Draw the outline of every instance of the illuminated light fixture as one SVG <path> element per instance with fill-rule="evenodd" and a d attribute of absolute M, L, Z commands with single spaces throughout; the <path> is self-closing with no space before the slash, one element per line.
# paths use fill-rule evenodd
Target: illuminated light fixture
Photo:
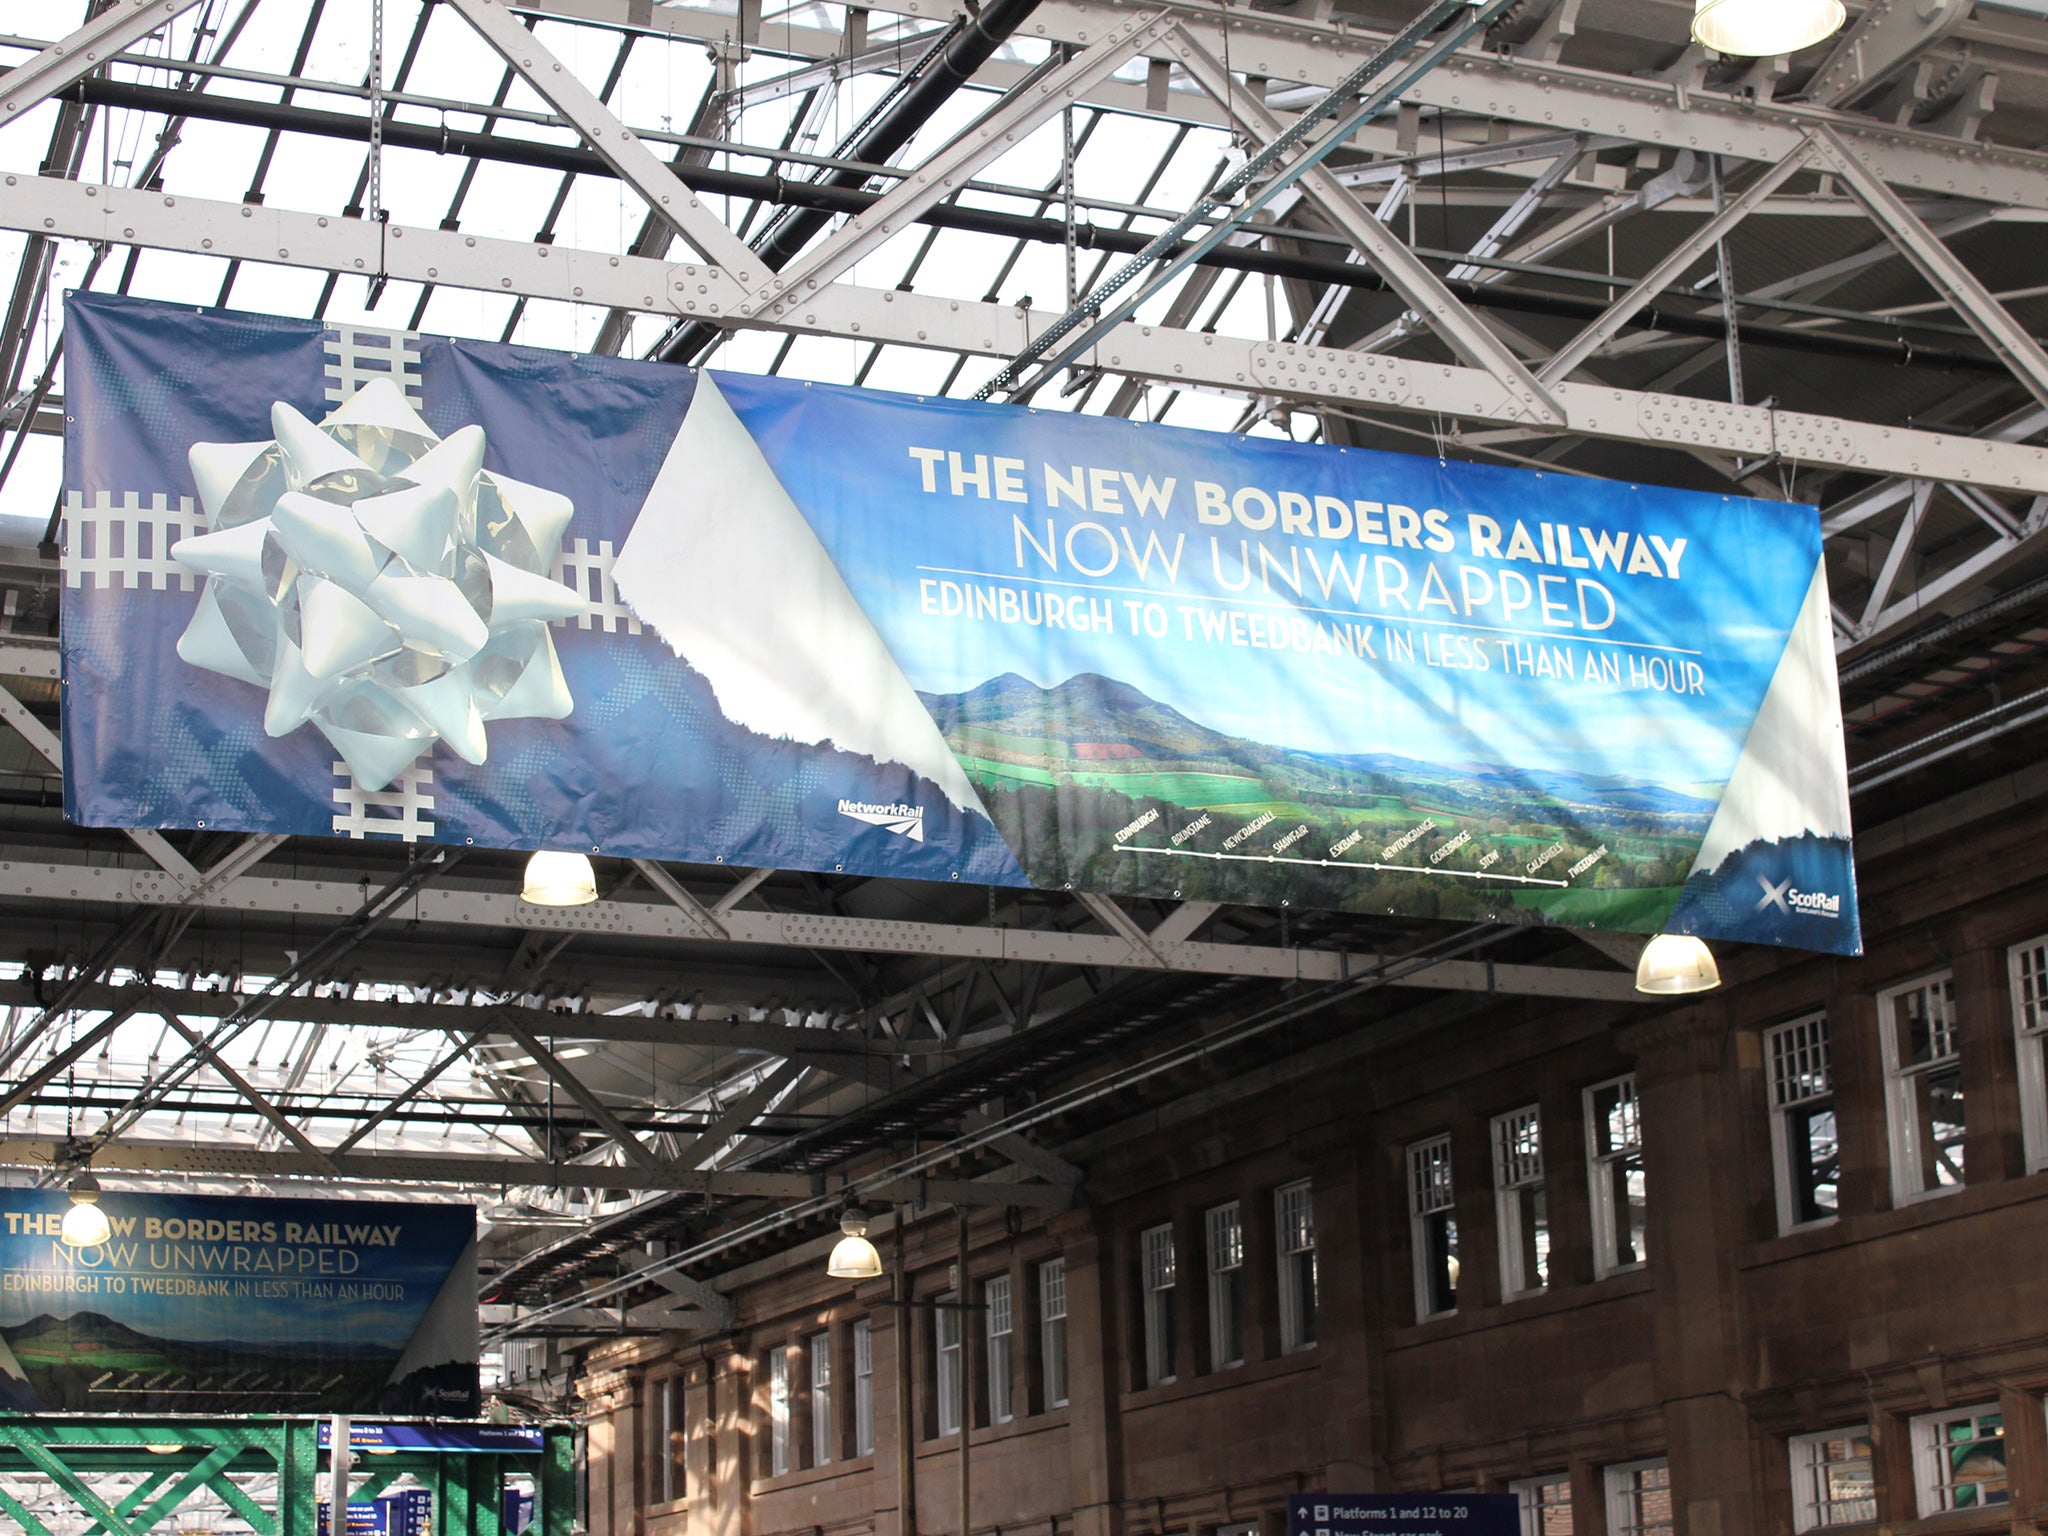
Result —
<path fill-rule="evenodd" d="M 588 857 L 583 854 L 543 850 L 534 853 L 527 862 L 521 898 L 530 904 L 562 907 L 588 904 L 598 900 L 593 866 Z"/>
<path fill-rule="evenodd" d="M 149 1443 L 143 1447 L 148 1453 L 158 1455 L 170 1455 L 178 1453 L 187 1448 L 180 1444 L 170 1443 Z"/>
<path fill-rule="evenodd" d="M 871 1279 L 883 1275 L 881 1256 L 866 1235 L 868 1226 L 866 1214 L 857 1207 L 849 1207 L 842 1215 L 840 1224 L 843 1235 L 830 1254 L 827 1271 L 829 1277 L 840 1279 Z"/>
<path fill-rule="evenodd" d="M 1651 939 L 1639 959 L 1635 982 L 1637 991 L 1658 995 L 1682 995 L 1709 991 L 1721 985 L 1718 967 L 1708 947 L 1697 937 L 1681 934 L 1662 934 Z"/>
<path fill-rule="evenodd" d="M 1829 37 L 1842 27 L 1847 16 L 1842 0 L 1697 0 L 1692 32 L 1694 40 L 1716 53 L 1741 57 L 1766 58 L 1795 53 Z"/>
<path fill-rule="evenodd" d="M 113 1236 L 109 1220 L 98 1204 L 101 1187 L 89 1171 L 81 1171 L 69 1184 L 69 1194 L 73 1204 L 65 1214 L 60 1229 L 60 1240 L 76 1249 L 104 1245 Z"/>

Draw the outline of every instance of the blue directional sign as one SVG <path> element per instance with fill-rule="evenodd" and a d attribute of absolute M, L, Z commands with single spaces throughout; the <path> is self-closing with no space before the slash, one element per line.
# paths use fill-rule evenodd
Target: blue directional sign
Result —
<path fill-rule="evenodd" d="M 502 1454 L 540 1454 L 543 1448 L 543 1431 L 535 1426 L 450 1422 L 387 1422 L 351 1420 L 348 1438 L 354 1452 L 417 1451 L 446 1452 L 494 1452 Z M 324 1450 L 331 1442 L 330 1421 L 318 1425 L 318 1446 Z"/>
<path fill-rule="evenodd" d="M 1289 1536 L 1519 1536 L 1518 1500 L 1512 1495 L 1430 1494 L 1317 1494 L 1291 1496 L 1289 1500 Z"/>

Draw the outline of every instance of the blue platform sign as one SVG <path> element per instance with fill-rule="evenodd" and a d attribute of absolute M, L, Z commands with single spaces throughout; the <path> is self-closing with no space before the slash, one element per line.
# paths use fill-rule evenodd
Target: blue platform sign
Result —
<path fill-rule="evenodd" d="M 1519 1506 L 1515 1495 L 1433 1494 L 1318 1494 L 1289 1496 L 1289 1536 L 1520 1536 Z"/>
<path fill-rule="evenodd" d="M 401 839 L 1131 896 L 1703 936 L 1859 954 L 1844 747 L 1819 520 L 1814 507 L 1494 466 L 191 308 L 80 294 L 67 305 L 63 685 L 66 814 L 81 825 Z"/>
<path fill-rule="evenodd" d="M 488 1452 L 502 1454 L 541 1454 L 544 1444 L 543 1429 L 533 1426 L 485 1423 L 419 1422 L 388 1422 L 350 1420 L 348 1441 L 353 1452 L 410 1451 L 443 1452 Z M 331 1421 L 322 1421 L 317 1428 L 317 1445 L 324 1450 L 331 1444 Z"/>
<path fill-rule="evenodd" d="M 432 1526 L 431 1513 L 432 1495 L 427 1489 L 405 1489 L 363 1501 L 352 1500 L 348 1503 L 345 1526 L 346 1536 L 431 1536 Z M 316 1519 L 319 1536 L 330 1536 L 330 1501 L 322 1500 L 317 1503 Z"/>

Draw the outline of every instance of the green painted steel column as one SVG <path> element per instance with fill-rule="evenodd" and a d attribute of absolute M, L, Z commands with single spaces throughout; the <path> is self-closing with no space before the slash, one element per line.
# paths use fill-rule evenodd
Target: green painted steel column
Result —
<path fill-rule="evenodd" d="M 2 1488 L 0 1488 L 0 1511 L 15 1521 L 20 1529 L 28 1536 L 52 1536 L 47 1528 L 38 1519 Z"/>
<path fill-rule="evenodd" d="M 575 1437 L 573 1428 L 566 1425 L 549 1425 L 543 1429 L 543 1450 L 536 1478 L 533 1536 L 569 1536 L 574 1516 L 575 1486 Z"/>
<path fill-rule="evenodd" d="M 278 1463 L 277 1536 L 316 1536 L 319 1459 L 316 1422 L 309 1420 L 287 1420 L 283 1422 L 284 1436 L 283 1452 Z"/>

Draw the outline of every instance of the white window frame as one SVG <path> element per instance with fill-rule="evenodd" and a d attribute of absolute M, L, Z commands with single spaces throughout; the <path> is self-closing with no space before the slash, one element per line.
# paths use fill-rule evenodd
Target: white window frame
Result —
<path fill-rule="evenodd" d="M 1622 1263 L 1619 1248 L 1620 1217 L 1608 1164 L 1624 1161 L 1632 1155 L 1640 1161 L 1643 1155 L 1640 1101 L 1635 1073 L 1627 1073 L 1589 1086 L 1583 1090 L 1587 1166 L 1591 1198 L 1596 1278 L 1602 1278 L 1643 1268 L 1647 1262 L 1647 1216 L 1638 1257 Z M 1596 1108 L 1597 1095 L 1610 1088 L 1622 1089 L 1621 1101 L 1633 1107 L 1623 1118 L 1633 1129 L 1633 1140 L 1600 1150 L 1601 1129 Z M 1647 1180 L 1645 1175 L 1645 1210 L 1647 1214 Z"/>
<path fill-rule="evenodd" d="M 1038 1267 L 1042 1383 L 1047 1410 L 1068 1406 L 1066 1334 L 1067 1305 L 1065 1260 L 1062 1256 L 1042 1261 Z"/>
<path fill-rule="evenodd" d="M 1543 1518 L 1546 1511 L 1562 1508 L 1576 1525 L 1569 1469 L 1510 1481 L 1508 1491 L 1516 1497 L 1519 1523 L 1523 1536 L 1554 1536 L 1545 1529 Z M 1552 1489 L 1562 1489 L 1562 1500 L 1547 1500 L 1546 1496 Z"/>
<path fill-rule="evenodd" d="M 807 1349 L 810 1379 L 810 1405 L 813 1466 L 824 1466 L 834 1461 L 831 1336 L 828 1330 L 810 1336 Z"/>
<path fill-rule="evenodd" d="M 872 1455 L 874 1451 L 874 1385 L 872 1320 L 863 1316 L 852 1323 L 854 1394 L 854 1452 L 856 1456 Z"/>
<path fill-rule="evenodd" d="M 2048 999 L 2048 934 L 2012 946 L 2007 955 L 2022 1109 L 2022 1121 L 2027 1169 L 2030 1174 L 2048 1169 L 2048 1058 Z"/>
<path fill-rule="evenodd" d="M 1320 1292 L 1312 1183 L 1305 1179 L 1280 1186 L 1274 1191 L 1276 1264 L 1279 1296 L 1280 1343 L 1283 1355 L 1316 1346 Z M 1305 1316 L 1301 1293 L 1304 1268 L 1309 1298 Z"/>
<path fill-rule="evenodd" d="M 1144 1387 L 1164 1385 L 1175 1381 L 1175 1319 L 1174 1294 L 1177 1284 L 1177 1268 L 1172 1224 L 1168 1221 L 1142 1230 L 1140 1236 Z"/>
<path fill-rule="evenodd" d="M 1656 1457 L 1605 1467 L 1603 1478 L 1606 1496 L 1608 1536 L 1647 1536 L 1660 1531 L 1666 1536 L 1675 1530 L 1675 1496 L 1670 1487 L 1668 1457 Z M 1672 1520 L 1658 1527 L 1644 1524 L 1640 1496 L 1645 1490 L 1639 1479 L 1642 1473 L 1657 1471 L 1664 1473 L 1663 1490 L 1671 1495 L 1673 1509 Z"/>
<path fill-rule="evenodd" d="M 935 1410 L 937 1435 L 943 1437 L 960 1432 L 965 1406 L 965 1345 L 961 1311 L 956 1304 L 959 1298 L 955 1293 L 947 1292 L 935 1298 L 933 1313 L 933 1333 L 935 1348 Z"/>
<path fill-rule="evenodd" d="M 1543 1156 L 1540 1106 L 1534 1104 L 1493 1117 L 1490 1123 L 1503 1300 L 1539 1295 L 1546 1289 L 1549 1248 L 1549 1220 Z M 1532 1277 L 1528 1272 L 1524 1255 L 1525 1223 L 1522 1194 L 1533 1189 L 1542 1208 L 1541 1226 L 1534 1242 L 1538 1270 Z"/>
<path fill-rule="evenodd" d="M 1232 1368 L 1244 1364 L 1243 1345 L 1243 1226 L 1239 1202 L 1233 1200 L 1204 1212 L 1208 1285 L 1209 1329 L 1209 1364 L 1212 1371 Z"/>
<path fill-rule="evenodd" d="M 770 1353 L 770 1380 L 769 1403 L 770 1431 L 770 1476 L 777 1477 L 790 1473 L 791 1425 L 791 1387 L 788 1346 L 776 1346 Z"/>
<path fill-rule="evenodd" d="M 1843 1525 L 1867 1524 L 1875 1520 L 1875 1449 L 1868 1423 L 1850 1427 L 1793 1436 L 1788 1441 L 1793 1501 L 1795 1533 Z M 1828 1498 L 1822 1476 L 1826 1466 L 1838 1464 L 1822 1459 L 1821 1450 L 1835 1442 L 1860 1440 L 1869 1445 L 1872 1474 L 1871 1512 L 1848 1518 L 1835 1518 L 1834 1504 Z"/>
<path fill-rule="evenodd" d="M 1009 1423 L 1014 1418 L 1012 1337 L 1014 1328 L 1011 1279 L 1007 1274 L 989 1278 L 982 1287 L 985 1311 L 987 1358 L 988 1417 L 991 1425 Z"/>
<path fill-rule="evenodd" d="M 1966 1162 L 1954 1183 L 1922 1184 L 1920 1149 L 1923 1134 L 1932 1138 L 1932 1128 L 1920 1125 L 1920 1111 L 1912 1080 L 1953 1062 L 1960 1072 L 1961 1052 L 1955 1013 L 1953 972 L 1940 970 L 1879 992 L 1877 1004 L 1886 1087 L 1888 1135 L 1894 1206 L 1900 1206 L 1949 1194 L 1964 1188 L 1967 1176 Z M 1927 992 L 1931 1004 L 1936 998 L 1947 1015 L 1938 1024 L 1950 1047 L 1946 1053 L 1921 1063 L 1902 1063 L 1897 1039 L 1900 999 L 1919 992 Z"/>
<path fill-rule="evenodd" d="M 684 1468 L 678 1463 L 676 1437 L 684 1419 L 683 1402 L 684 1380 L 679 1376 L 668 1376 L 660 1380 L 657 1387 L 657 1442 L 660 1448 L 655 1478 L 656 1502 L 664 1504 L 672 1503 L 684 1497 Z"/>
<path fill-rule="evenodd" d="M 1762 1037 L 1770 1118 L 1770 1131 L 1776 1204 L 1781 1234 L 1827 1225 L 1838 1219 L 1838 1213 L 1802 1220 L 1799 1214 L 1794 1175 L 1794 1158 L 1808 1155 L 1804 1149 L 1794 1147 L 1790 1133 L 1791 1113 L 1817 1102 L 1834 1098 L 1827 1014 L 1818 1011 L 1765 1030 Z M 1839 1153 L 1839 1121 L 1837 1117 L 1838 1157 Z"/>
<path fill-rule="evenodd" d="M 1909 1426 L 1918 1514 L 1923 1518 L 1952 1511 L 2009 1508 L 2011 1501 L 2009 1460 L 2004 1499 L 1994 1502 L 1958 1504 L 1953 1502 L 1955 1483 L 1943 1480 L 1948 1469 L 1941 1451 L 1951 1443 L 1942 1431 L 1947 1425 L 1966 1420 L 1976 1423 L 1993 1414 L 2000 1418 L 1999 1438 L 2004 1439 L 2003 1407 L 1999 1402 L 1993 1402 L 1970 1407 L 1954 1408 L 1913 1417 Z"/>
<path fill-rule="evenodd" d="M 1425 1322 L 1457 1313 L 1456 1211 L 1450 1134 L 1446 1133 L 1409 1145 L 1406 1152 L 1411 1233 L 1411 1257 L 1417 1322 Z M 1449 1307 L 1433 1307 L 1432 1273 L 1440 1257 L 1450 1272 L 1453 1297 Z M 1451 1244 L 1448 1254 L 1435 1253 L 1430 1218 L 1449 1212 Z"/>

